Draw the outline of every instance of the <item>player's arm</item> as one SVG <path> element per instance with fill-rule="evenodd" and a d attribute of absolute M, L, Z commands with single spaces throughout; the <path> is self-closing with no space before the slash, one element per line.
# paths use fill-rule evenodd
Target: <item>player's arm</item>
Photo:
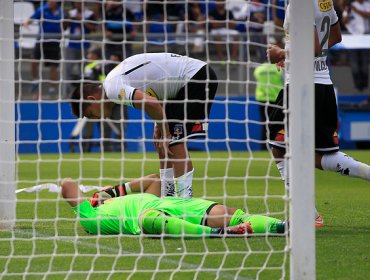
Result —
<path fill-rule="evenodd" d="M 329 48 L 342 41 L 342 36 L 339 21 L 338 22 L 331 26 L 330 31 L 328 46 Z"/>
<path fill-rule="evenodd" d="M 104 203 L 105 200 L 127 195 L 133 193 L 148 193 L 153 194 L 159 197 L 161 192 L 160 181 L 160 177 L 156 174 L 151 174 L 133 180 L 127 183 L 115 185 L 116 186 L 107 186 L 100 191 L 94 193 L 89 200 L 90 204 L 94 207 L 96 207 Z"/>
<path fill-rule="evenodd" d="M 78 184 L 72 179 L 70 178 L 66 178 L 62 180 L 61 185 L 61 192 L 64 199 L 69 203 L 71 207 L 74 207 L 80 204 L 86 200 L 83 195 L 79 188 Z"/>

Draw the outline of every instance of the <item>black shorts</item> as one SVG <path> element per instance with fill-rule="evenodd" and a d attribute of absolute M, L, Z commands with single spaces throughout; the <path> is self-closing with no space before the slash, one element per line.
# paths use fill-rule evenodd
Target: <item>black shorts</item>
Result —
<path fill-rule="evenodd" d="M 59 61 L 61 57 L 60 43 L 58 42 L 44 42 L 40 43 L 36 43 L 33 54 L 33 58 L 37 60 L 43 59 L 46 60 L 52 60 L 56 62 L 47 61 L 43 63 L 46 66 L 56 65 L 57 66 L 59 65 Z"/>
<path fill-rule="evenodd" d="M 339 151 L 337 130 L 338 124 L 337 107 L 336 98 L 333 85 L 315 84 L 315 148 L 316 152 L 324 153 L 329 152 L 334 152 Z M 269 124 L 269 134 L 270 144 L 276 147 L 285 148 L 284 139 L 285 132 L 283 123 L 285 115 L 283 111 L 284 109 L 284 90 L 281 90 L 275 104 L 277 107 L 274 108 L 269 115 L 269 122 L 277 122 Z"/>
<path fill-rule="evenodd" d="M 208 121 L 211 108 L 218 86 L 217 76 L 213 70 L 209 65 L 206 65 L 197 72 L 185 86 L 180 89 L 176 97 L 176 98 L 169 100 L 164 104 L 166 115 L 172 137 L 171 145 L 183 142 L 187 139 L 201 137 L 205 137 L 208 129 Z"/>

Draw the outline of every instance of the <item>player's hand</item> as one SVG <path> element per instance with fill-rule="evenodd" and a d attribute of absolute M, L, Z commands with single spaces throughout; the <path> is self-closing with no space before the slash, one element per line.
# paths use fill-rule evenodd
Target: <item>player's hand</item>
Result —
<path fill-rule="evenodd" d="M 267 50 L 266 53 L 267 57 L 269 61 L 270 62 L 274 64 L 280 63 L 285 60 L 285 50 L 276 45 L 270 45 Z"/>
<path fill-rule="evenodd" d="M 154 130 L 153 137 L 154 141 L 154 145 L 156 150 L 161 158 L 166 158 L 166 156 L 173 155 L 169 148 L 170 141 L 171 143 L 172 135 L 169 133 L 168 132 L 164 138 L 163 135 L 163 134 L 158 125 L 155 125 Z"/>
<path fill-rule="evenodd" d="M 285 68 L 285 62 L 283 59 L 281 62 L 280 60 L 277 64 L 276 62 L 276 67 L 278 71 L 279 71 L 284 68 Z"/>
<path fill-rule="evenodd" d="M 162 137 L 161 131 L 160 130 L 158 126 L 159 125 L 155 125 L 154 128 L 153 136 L 155 149 L 156 149 L 158 153 L 159 151 L 158 152 L 160 141 Z"/>
<path fill-rule="evenodd" d="M 127 194 L 124 185 L 118 185 L 114 186 L 107 186 L 103 188 L 99 191 L 94 193 L 90 199 L 89 200 L 89 201 L 93 208 L 99 206 L 103 204 L 105 200 L 110 199 L 117 197 L 124 196 Z"/>
<path fill-rule="evenodd" d="M 23 28 L 29 29 L 31 27 L 29 27 L 31 23 L 31 20 L 28 20 L 22 23 L 22 25 Z"/>
<path fill-rule="evenodd" d="M 168 157 L 173 155 L 169 147 L 169 145 L 171 141 L 171 136 L 170 134 L 165 137 L 162 137 L 156 141 L 156 149 L 158 153 L 160 158 L 168 158 Z"/>

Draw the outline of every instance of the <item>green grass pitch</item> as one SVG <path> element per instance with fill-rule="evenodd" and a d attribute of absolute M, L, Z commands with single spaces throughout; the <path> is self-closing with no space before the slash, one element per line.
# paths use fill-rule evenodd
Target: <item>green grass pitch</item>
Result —
<path fill-rule="evenodd" d="M 257 237 L 245 239 L 200 239 L 194 240 L 154 239 L 124 236 L 88 236 L 75 221 L 71 208 L 56 194 L 44 191 L 37 193 L 22 193 L 17 195 L 17 222 L 14 231 L 0 231 L 0 279 L 178 279 L 289 279 L 289 253 L 286 248 L 287 239 L 283 237 Z M 370 183 L 363 180 L 343 177 L 333 173 L 316 171 L 316 206 L 325 219 L 325 227 L 316 229 L 317 279 L 369 279 L 370 263 Z M 270 155 L 266 152 L 214 152 L 208 153 L 191 152 L 196 172 L 193 184 L 194 196 L 203 197 L 225 203 L 229 206 L 246 208 L 251 213 L 267 213 L 282 218 L 286 203 L 284 199 L 284 188 Z M 18 169 L 18 188 L 33 186 L 35 182 L 42 183 L 47 182 L 56 183 L 57 178 L 69 177 L 80 178 L 83 184 L 105 185 L 114 184 L 119 177 L 124 181 L 146 174 L 159 172 L 155 154 L 127 154 L 105 154 L 103 159 L 99 154 L 80 154 L 54 155 L 20 155 Z M 370 151 L 349 151 L 350 155 L 370 164 Z M 27 277 L 23 278 L 21 273 L 26 273 Z"/>

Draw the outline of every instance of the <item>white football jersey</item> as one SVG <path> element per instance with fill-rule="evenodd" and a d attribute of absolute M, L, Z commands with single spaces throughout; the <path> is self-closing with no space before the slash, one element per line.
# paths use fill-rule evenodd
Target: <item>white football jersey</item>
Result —
<path fill-rule="evenodd" d="M 315 57 L 314 66 L 314 82 L 321 84 L 332 84 L 330 76 L 329 69 L 326 62 L 327 58 L 328 48 L 328 44 L 330 33 L 330 27 L 338 22 L 338 18 L 334 8 L 332 0 L 313 0 L 314 5 L 315 27 L 318 35 L 319 41 L 322 51 L 321 55 Z M 285 48 L 287 55 L 287 60 L 289 55 L 290 44 L 289 40 L 290 4 L 288 4 L 284 23 L 285 37 Z M 286 83 L 289 83 L 290 78 L 289 67 L 289 63 L 286 63 L 286 75 L 285 77 Z"/>
<path fill-rule="evenodd" d="M 146 53 L 132 56 L 123 61 L 108 74 L 103 84 L 104 89 L 107 96 L 111 101 L 119 104 L 123 104 L 132 106 L 132 101 L 134 90 L 138 89 L 159 100 L 174 99 L 178 92 L 206 63 L 196 59 L 171 53 Z"/>

